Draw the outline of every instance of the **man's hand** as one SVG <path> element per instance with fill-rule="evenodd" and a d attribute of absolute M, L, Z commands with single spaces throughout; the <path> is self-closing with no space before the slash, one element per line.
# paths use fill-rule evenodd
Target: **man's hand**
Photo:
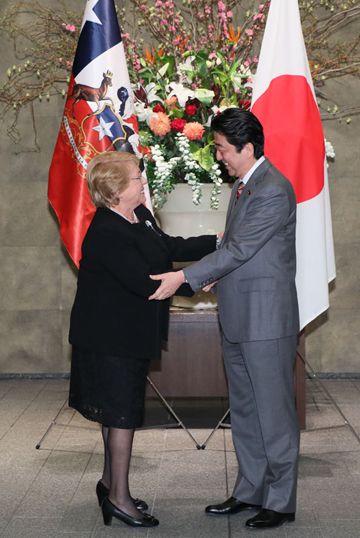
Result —
<path fill-rule="evenodd" d="M 149 297 L 149 300 L 154 300 L 152 299 L 161 300 L 166 299 L 173 295 L 180 286 L 182 284 L 185 282 L 185 276 L 182 270 L 181 271 L 171 272 L 155 275 L 149 275 L 152 280 L 162 280 L 161 284 L 154 294 Z"/>

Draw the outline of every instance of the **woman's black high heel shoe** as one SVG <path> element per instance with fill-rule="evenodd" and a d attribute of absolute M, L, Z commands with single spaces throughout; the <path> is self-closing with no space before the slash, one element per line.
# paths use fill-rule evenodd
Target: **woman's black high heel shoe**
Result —
<path fill-rule="evenodd" d="M 119 520 L 130 526 L 135 527 L 154 527 L 159 525 L 159 521 L 151 515 L 146 513 L 142 513 L 142 517 L 138 518 L 131 516 L 118 508 L 106 497 L 103 502 L 101 507 L 103 515 L 104 525 L 110 526 L 112 522 L 112 518 L 114 517 Z"/>
<path fill-rule="evenodd" d="M 101 507 L 104 500 L 109 494 L 109 489 L 100 481 L 99 480 L 96 486 L 96 494 L 98 499 L 98 503 L 100 507 Z M 132 500 L 135 505 L 139 510 L 143 511 L 148 509 L 148 504 L 144 501 L 140 499 L 132 499 Z"/>

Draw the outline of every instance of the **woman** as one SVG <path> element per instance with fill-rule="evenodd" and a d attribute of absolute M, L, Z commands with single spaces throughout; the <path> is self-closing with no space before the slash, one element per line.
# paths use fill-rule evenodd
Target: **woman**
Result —
<path fill-rule="evenodd" d="M 73 347 L 69 404 L 87 418 L 101 423 L 104 446 L 104 466 L 101 480 L 97 484 L 96 491 L 102 510 L 105 525 L 111 525 L 112 516 L 131 526 L 150 527 L 158 525 L 158 520 L 145 512 L 148 507 L 145 502 L 130 496 L 128 477 L 134 430 L 142 425 L 146 382 L 150 360 L 160 358 L 162 342 L 168 338 L 169 301 L 148 301 L 160 284 L 150 279 L 149 274 L 162 273 L 171 269 L 172 262 L 198 259 L 216 248 L 216 236 L 203 236 L 186 239 L 168 236 L 159 229 L 151 213 L 145 206 L 144 186 L 146 181 L 141 174 L 137 157 L 127 152 L 110 152 L 98 155 L 89 164 L 87 175 L 90 192 L 97 210 L 83 241 L 77 291 L 71 315 L 69 340 Z M 190 290 L 186 284 L 181 292 L 189 294 Z"/>

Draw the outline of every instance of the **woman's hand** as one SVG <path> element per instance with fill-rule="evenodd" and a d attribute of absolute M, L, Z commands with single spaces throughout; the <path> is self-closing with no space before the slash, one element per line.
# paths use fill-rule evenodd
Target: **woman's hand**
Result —
<path fill-rule="evenodd" d="M 185 281 L 185 276 L 182 270 L 174 272 L 170 272 L 156 275 L 149 275 L 152 280 L 161 280 L 161 284 L 154 294 L 149 297 L 149 300 L 163 300 L 168 298 L 173 295 L 176 291 Z"/>
<path fill-rule="evenodd" d="M 208 285 L 201 289 L 203 290 L 201 291 L 208 292 L 216 285 L 218 281 L 217 280 Z"/>

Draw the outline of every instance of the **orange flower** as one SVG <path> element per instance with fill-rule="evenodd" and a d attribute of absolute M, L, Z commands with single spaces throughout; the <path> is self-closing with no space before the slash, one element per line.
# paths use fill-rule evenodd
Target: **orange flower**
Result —
<path fill-rule="evenodd" d="M 183 133 L 189 140 L 200 140 L 202 137 L 205 130 L 203 126 L 198 122 L 189 122 L 184 126 Z"/>
<path fill-rule="evenodd" d="M 151 155 L 151 151 L 149 147 L 147 146 L 145 146 L 139 145 L 138 148 L 141 153 L 145 156 L 147 155 Z"/>
<path fill-rule="evenodd" d="M 151 53 L 147 47 L 145 50 L 145 56 L 148 63 L 153 64 L 155 63 L 155 57 L 154 50 L 153 48 Z"/>
<path fill-rule="evenodd" d="M 165 52 L 163 48 L 162 47 L 158 49 L 157 53 L 160 58 L 164 56 Z"/>
<path fill-rule="evenodd" d="M 241 34 L 241 30 L 240 27 L 237 27 L 237 31 L 235 32 L 233 25 L 229 25 L 228 31 L 229 35 L 229 41 L 236 44 L 239 40 Z"/>
<path fill-rule="evenodd" d="M 177 35 L 174 41 L 174 44 L 177 46 L 181 53 L 184 53 L 188 48 L 189 38 L 187 37 L 182 37 L 179 35 Z"/>
<path fill-rule="evenodd" d="M 174 95 L 167 99 L 166 99 L 165 103 L 168 107 L 170 110 L 176 107 L 177 103 L 177 97 Z"/>
<path fill-rule="evenodd" d="M 157 136 L 163 136 L 170 132 L 171 128 L 170 120 L 166 114 L 162 112 L 158 112 L 153 114 L 150 119 L 149 126 L 153 133 Z"/>

